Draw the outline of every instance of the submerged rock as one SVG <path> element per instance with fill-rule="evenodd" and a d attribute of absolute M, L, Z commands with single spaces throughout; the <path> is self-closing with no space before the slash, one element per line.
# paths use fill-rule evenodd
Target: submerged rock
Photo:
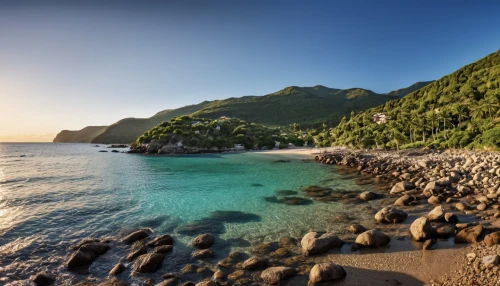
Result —
<path fill-rule="evenodd" d="M 86 243 L 79 247 L 79 249 L 71 256 L 67 262 L 67 267 L 70 269 L 74 269 L 79 268 L 86 267 L 92 263 L 97 257 L 105 253 L 109 248 L 108 244 L 100 243 Z"/>
<path fill-rule="evenodd" d="M 403 221 L 408 217 L 407 213 L 401 210 L 394 208 L 390 207 L 386 207 L 376 213 L 375 218 L 376 221 L 380 223 L 399 223 Z"/>
<path fill-rule="evenodd" d="M 122 242 L 127 244 L 131 244 L 139 240 L 141 240 L 148 237 L 150 235 L 150 231 L 146 230 L 138 230 L 128 235 L 122 239 Z"/>
<path fill-rule="evenodd" d="M 120 263 L 118 263 L 112 268 L 108 275 L 110 276 L 114 276 L 118 275 L 123 272 L 126 268 L 124 264 Z"/>
<path fill-rule="evenodd" d="M 202 249 L 210 248 L 215 242 L 215 238 L 209 234 L 202 234 L 193 239 L 191 243 L 192 246 L 197 248 Z"/>
<path fill-rule="evenodd" d="M 41 286 L 48 286 L 53 284 L 56 280 L 52 275 L 46 272 L 41 272 L 37 274 L 36 275 L 33 279 L 33 281 L 36 285 Z"/>
<path fill-rule="evenodd" d="M 173 243 L 173 239 L 170 235 L 166 234 L 161 236 L 160 236 L 153 239 L 151 242 L 147 243 L 147 246 L 153 248 L 159 246 L 168 245 L 172 245 Z"/>
<path fill-rule="evenodd" d="M 288 196 L 297 195 L 298 192 L 297 191 L 289 190 L 277 190 L 276 193 L 277 195 L 282 196 Z"/>
<path fill-rule="evenodd" d="M 253 256 L 243 262 L 242 267 L 247 270 L 252 270 L 263 269 L 267 267 L 269 262 L 270 261 L 266 258 Z"/>
<path fill-rule="evenodd" d="M 320 254 L 328 251 L 333 248 L 342 246 L 343 242 L 339 237 L 332 233 L 325 233 L 311 232 L 306 234 L 301 241 L 301 245 L 303 249 L 304 254 L 307 255 Z"/>

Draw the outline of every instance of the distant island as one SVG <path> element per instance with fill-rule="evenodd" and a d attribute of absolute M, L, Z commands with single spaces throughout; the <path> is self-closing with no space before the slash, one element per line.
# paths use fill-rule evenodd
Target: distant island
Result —
<path fill-rule="evenodd" d="M 223 100 L 207 101 L 175 109 L 161 111 L 149 118 L 125 118 L 109 126 L 93 127 L 87 127 L 78 131 L 63 131 L 56 136 L 53 142 L 112 144 L 128 144 L 134 141 L 145 132 L 151 129 L 162 122 L 167 121 L 177 116 L 188 115 L 212 119 L 216 119 L 222 116 L 241 119 L 246 121 L 269 126 L 288 126 L 296 123 L 304 128 L 321 126 L 325 124 L 330 127 L 338 124 L 344 116 L 348 116 L 353 111 L 361 111 L 384 103 L 390 100 L 399 98 L 432 82 L 432 81 L 416 83 L 409 87 L 384 94 L 378 94 L 372 91 L 360 88 L 344 89 L 329 88 L 324 86 L 305 87 L 291 86 L 270 94 L 262 96 L 254 96 L 234 97 Z M 95 131 L 90 135 L 89 128 Z"/>

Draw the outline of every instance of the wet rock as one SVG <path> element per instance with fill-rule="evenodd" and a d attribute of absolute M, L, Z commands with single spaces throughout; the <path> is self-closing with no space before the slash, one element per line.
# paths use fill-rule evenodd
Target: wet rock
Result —
<path fill-rule="evenodd" d="M 251 250 L 251 253 L 257 256 L 263 256 L 267 255 L 272 252 L 278 249 L 279 248 L 279 244 L 274 242 L 269 242 L 271 243 L 262 243 L 258 245 Z"/>
<path fill-rule="evenodd" d="M 226 278 L 226 274 L 222 271 L 221 270 L 217 270 L 213 275 L 213 280 L 217 281 L 220 280 L 224 279 Z"/>
<path fill-rule="evenodd" d="M 280 266 L 282 267 L 272 267 L 268 268 L 262 272 L 261 277 L 264 281 L 265 283 L 273 285 L 278 283 L 279 285 L 280 281 L 289 279 L 296 275 L 297 273 L 295 269 L 290 267 L 286 267 Z"/>
<path fill-rule="evenodd" d="M 261 221 L 261 216 L 252 213 L 248 213 L 240 211 L 225 211 L 220 210 L 216 211 L 210 212 L 209 216 L 207 219 L 212 221 L 216 221 L 226 223 L 239 223 L 256 222 Z"/>
<path fill-rule="evenodd" d="M 269 262 L 267 258 L 265 258 L 253 256 L 254 257 L 252 257 L 248 259 L 243 262 L 242 267 L 247 270 L 252 270 L 263 269 L 267 267 Z"/>
<path fill-rule="evenodd" d="M 153 252 L 163 254 L 171 252 L 173 250 L 173 246 L 171 245 L 162 245 L 154 248 Z"/>
<path fill-rule="evenodd" d="M 455 226 L 451 225 L 446 225 L 436 229 L 436 236 L 439 238 L 448 238 L 454 235 L 455 231 Z"/>
<path fill-rule="evenodd" d="M 478 226 L 474 226 L 466 228 L 458 232 L 455 237 L 455 243 L 470 243 L 468 244 L 476 243 L 478 242 L 478 238 L 481 234 L 483 230 L 483 226 L 481 225 L 476 225 Z"/>
<path fill-rule="evenodd" d="M 215 240 L 216 239 L 212 236 L 208 234 L 203 234 L 196 237 L 196 238 L 192 240 L 191 244 L 192 246 L 200 249 L 204 249 L 209 248 L 214 244 Z"/>
<path fill-rule="evenodd" d="M 130 284 L 126 282 L 120 280 L 116 278 L 113 278 L 106 280 L 99 284 L 97 285 L 100 286 L 129 286 Z"/>
<path fill-rule="evenodd" d="M 376 221 L 380 223 L 399 223 L 403 221 L 408 217 L 407 213 L 401 210 L 394 208 L 390 207 L 386 207 L 376 213 L 375 218 Z"/>
<path fill-rule="evenodd" d="M 114 276 L 118 275 L 123 272 L 126 268 L 124 264 L 120 263 L 118 263 L 112 268 L 108 275 L 110 276 Z"/>
<path fill-rule="evenodd" d="M 416 202 L 416 198 L 415 196 L 405 195 L 396 200 L 394 204 L 398 206 L 407 206 Z"/>
<path fill-rule="evenodd" d="M 67 262 L 68 269 L 75 269 L 79 268 L 86 267 L 92 263 L 97 257 L 103 254 L 108 250 L 109 246 L 103 243 L 86 243 L 81 246 L 69 259 Z"/>
<path fill-rule="evenodd" d="M 56 281 L 55 277 L 50 274 L 46 272 L 41 272 L 37 274 L 36 275 L 33 279 L 33 281 L 36 285 L 41 286 L 46 286 L 51 285 Z"/>
<path fill-rule="evenodd" d="M 127 244 L 131 244 L 139 240 L 141 240 L 148 237 L 150 233 L 150 231 L 146 230 L 139 230 L 137 231 L 132 233 L 122 239 L 122 242 Z"/>
<path fill-rule="evenodd" d="M 198 269 L 198 266 L 193 264 L 187 264 L 180 270 L 180 274 L 183 275 L 187 274 L 196 273 Z"/>
<path fill-rule="evenodd" d="M 323 282 L 334 281 L 342 279 L 346 276 L 346 272 L 342 266 L 332 263 L 323 263 L 317 264 L 311 269 L 309 276 L 309 281 L 312 283 L 319 283 Z"/>
<path fill-rule="evenodd" d="M 356 234 L 359 234 L 364 232 L 368 230 L 363 226 L 359 224 L 353 224 L 349 226 L 349 232 Z"/>
<path fill-rule="evenodd" d="M 438 204 L 442 203 L 441 202 L 439 197 L 435 196 L 432 196 L 428 198 L 428 203 L 433 205 Z"/>
<path fill-rule="evenodd" d="M 196 284 L 195 286 L 216 286 L 218 285 L 214 282 L 210 280 L 206 280 L 202 281 Z"/>
<path fill-rule="evenodd" d="M 198 250 L 193 252 L 192 251 L 191 258 L 196 259 L 201 259 L 213 257 L 214 254 L 213 253 L 210 249 L 200 249 L 202 250 Z"/>
<path fill-rule="evenodd" d="M 424 241 L 430 238 L 432 234 L 432 228 L 431 224 L 427 218 L 425 217 L 422 217 L 418 218 L 411 224 L 410 229 L 411 235 L 414 240 L 419 241 Z"/>
<path fill-rule="evenodd" d="M 376 199 L 378 195 L 376 193 L 368 191 L 364 191 L 366 192 L 363 192 L 359 195 L 360 199 L 367 200 L 372 200 Z"/>
<path fill-rule="evenodd" d="M 494 245 L 500 244 L 500 231 L 499 231 L 488 234 L 484 237 L 484 241 L 485 243 L 488 247 L 492 247 Z"/>
<path fill-rule="evenodd" d="M 147 246 L 151 248 L 158 247 L 156 246 L 172 245 L 173 243 L 173 239 L 170 235 L 166 234 L 165 235 L 154 238 L 151 242 L 147 243 Z"/>
<path fill-rule="evenodd" d="M 403 182 L 399 182 L 394 185 L 390 192 L 390 194 L 398 194 L 406 191 L 411 190 L 415 188 L 415 185 L 412 183 L 408 181 L 401 181 Z"/>
<path fill-rule="evenodd" d="M 388 236 L 384 233 L 378 230 L 368 230 L 358 235 L 355 241 L 356 244 L 361 245 L 367 247 L 379 247 L 387 245 L 390 241 L 391 240 L 389 236 Z"/>
<path fill-rule="evenodd" d="M 305 193 L 306 196 L 313 197 L 324 197 L 330 195 L 331 191 L 333 191 L 329 188 L 327 188 L 316 186 L 307 186 L 300 189 Z"/>
<path fill-rule="evenodd" d="M 160 266 L 164 258 L 165 257 L 161 254 L 155 253 L 147 253 L 149 254 L 144 254 L 138 257 L 135 261 L 133 265 L 133 270 L 137 272 L 144 273 L 148 273 L 156 271 Z"/>
<path fill-rule="evenodd" d="M 129 261 L 130 262 L 134 260 L 141 255 L 148 253 L 146 247 L 142 246 L 144 247 L 135 248 L 137 249 L 132 249 L 126 258 L 128 262 Z"/>
<path fill-rule="evenodd" d="M 281 237 L 279 240 L 279 246 L 284 247 L 293 247 L 299 245 L 299 241 L 295 238 L 290 237 L 286 236 L 287 237 Z"/>
<path fill-rule="evenodd" d="M 304 255 L 309 255 L 318 254 L 326 252 L 331 249 L 336 247 L 340 247 L 344 242 L 333 233 L 325 233 L 311 232 L 306 234 L 301 241 L 301 245 L 303 249 Z"/>
<path fill-rule="evenodd" d="M 423 250 L 427 250 L 432 249 L 430 248 L 434 245 L 435 241 L 431 239 L 429 239 L 425 241 L 423 245 Z"/>
<path fill-rule="evenodd" d="M 442 206 L 438 206 L 433 209 L 433 210 L 429 212 L 428 217 L 429 221 L 439 221 L 443 219 L 444 217 L 444 211 Z"/>
<path fill-rule="evenodd" d="M 277 193 L 276 194 L 280 196 L 288 196 L 297 195 L 298 192 L 297 191 L 287 190 L 279 190 L 275 192 Z"/>
<path fill-rule="evenodd" d="M 270 253 L 270 256 L 276 258 L 282 258 L 288 256 L 289 252 L 288 249 L 284 248 L 279 248 L 275 251 Z"/>
<path fill-rule="evenodd" d="M 450 223 L 454 223 L 458 222 L 458 219 L 456 215 L 452 213 L 445 213 L 445 221 Z"/>

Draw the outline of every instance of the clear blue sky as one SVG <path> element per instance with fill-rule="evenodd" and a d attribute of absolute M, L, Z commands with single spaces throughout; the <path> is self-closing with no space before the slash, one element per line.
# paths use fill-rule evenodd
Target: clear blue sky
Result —
<path fill-rule="evenodd" d="M 208 100 L 247 95 L 263 95 L 291 85 L 310 86 L 318 84 L 338 88 L 362 87 L 378 92 L 387 92 L 420 81 L 437 79 L 500 48 L 500 1 L 403 1 L 399 0 L 335 1 L 244 1 L 28 1 L 0 1 L 0 142 L 18 136 L 51 137 L 61 129 L 79 129 L 88 125 L 108 125 L 124 117 L 149 117 L 158 111 Z"/>

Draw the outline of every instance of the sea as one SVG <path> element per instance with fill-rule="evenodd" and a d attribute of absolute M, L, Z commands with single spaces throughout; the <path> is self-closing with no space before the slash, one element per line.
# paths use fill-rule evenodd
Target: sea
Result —
<path fill-rule="evenodd" d="M 191 261 L 189 243 L 196 235 L 207 232 L 216 236 L 214 261 L 220 260 L 232 251 L 247 251 L 259 243 L 275 241 L 284 236 L 299 238 L 309 231 L 326 231 L 341 232 L 347 230 L 346 221 L 363 221 L 373 217 L 373 212 L 368 215 L 352 205 L 334 201 L 324 202 L 304 197 L 301 187 L 318 185 L 338 191 L 361 192 L 375 188 L 369 180 L 360 182 L 358 175 L 338 171 L 339 167 L 315 163 L 312 154 L 275 154 L 268 152 L 256 152 L 171 156 L 127 154 L 121 149 L 116 152 L 104 145 L 97 147 L 91 144 L 47 143 L 0 143 L 0 285 L 31 285 L 32 276 L 41 271 L 46 271 L 56 276 L 58 285 L 69 285 L 83 281 L 102 281 L 113 266 L 120 261 L 130 266 L 126 260 L 127 248 L 119 242 L 120 238 L 135 230 L 146 228 L 151 230 L 153 235 L 170 234 L 175 238 L 174 251 L 168 255 L 154 279 L 161 281 L 161 274 L 175 272 Z M 87 271 L 75 273 L 67 270 L 65 264 L 75 246 L 86 238 L 111 238 L 111 249 L 92 264 Z M 119 279 L 140 285 L 143 278 L 134 276 L 127 270 Z M 282 198 L 297 197 L 301 205 L 284 204 Z"/>

